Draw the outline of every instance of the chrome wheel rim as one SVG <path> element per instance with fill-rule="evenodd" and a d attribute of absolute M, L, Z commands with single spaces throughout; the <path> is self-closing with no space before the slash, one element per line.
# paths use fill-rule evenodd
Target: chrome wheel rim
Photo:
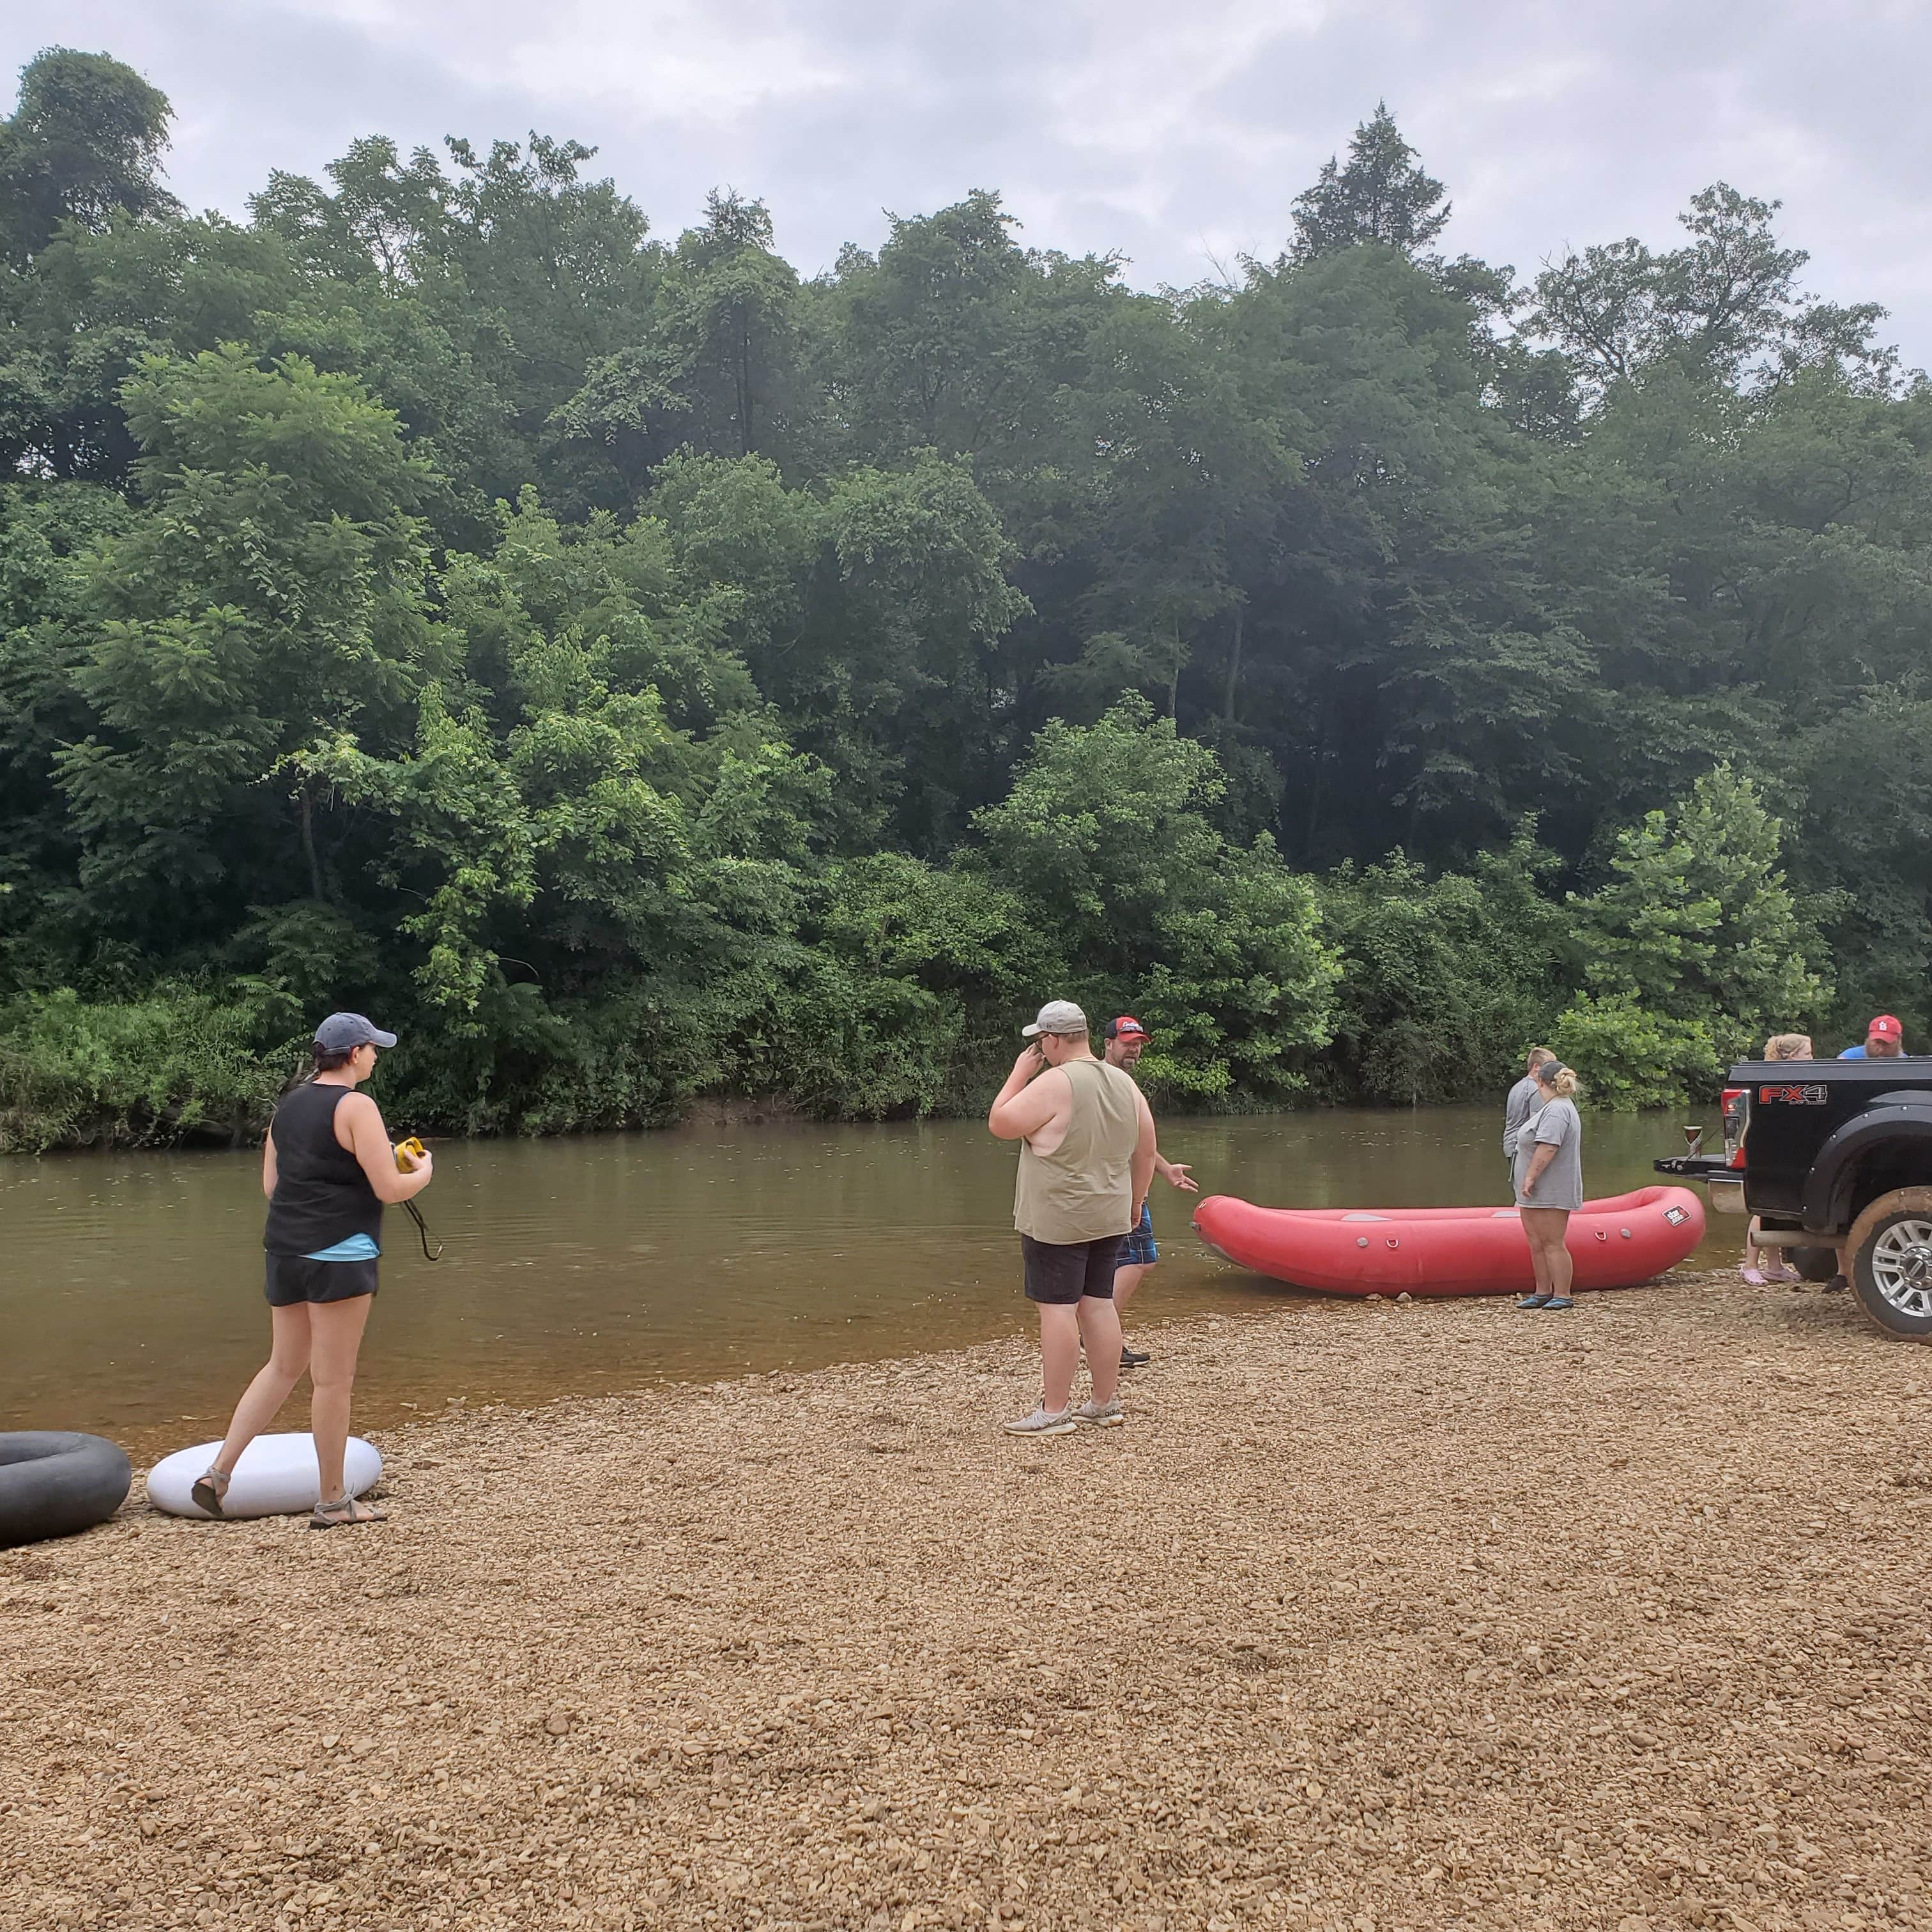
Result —
<path fill-rule="evenodd" d="M 1932 1318 L 1932 1222 L 1912 1219 L 1900 1220 L 1885 1229 L 1874 1242 L 1870 1258 L 1876 1291 L 1888 1306 L 1902 1315 L 1919 1319 Z"/>

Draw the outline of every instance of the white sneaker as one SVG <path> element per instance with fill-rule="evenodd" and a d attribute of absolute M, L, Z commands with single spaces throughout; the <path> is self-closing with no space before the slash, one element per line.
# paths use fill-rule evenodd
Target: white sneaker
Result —
<path fill-rule="evenodd" d="M 1118 1396 L 1103 1406 L 1090 1400 L 1073 1412 L 1073 1420 L 1076 1424 L 1101 1428 L 1120 1427 L 1124 1424 L 1124 1415 Z"/>
<path fill-rule="evenodd" d="M 1057 1412 L 1048 1412 L 1042 1403 L 1032 1414 L 1024 1418 L 1006 1421 L 1003 1426 L 1006 1432 L 1023 1436 L 1058 1436 L 1072 1432 L 1076 1426 L 1072 1412 L 1066 1408 Z"/>

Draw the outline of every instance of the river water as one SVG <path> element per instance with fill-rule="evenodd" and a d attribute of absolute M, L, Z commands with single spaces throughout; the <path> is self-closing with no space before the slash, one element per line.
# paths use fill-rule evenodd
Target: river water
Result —
<path fill-rule="evenodd" d="M 370 1426 L 462 1400 L 530 1405 L 557 1396 L 925 1352 L 1030 1328 L 1010 1218 L 1015 1154 L 973 1121 L 855 1126 L 767 1124 L 578 1138 L 439 1144 L 436 1180 L 419 1201 L 444 1258 L 426 1265 L 406 1216 L 387 1215 L 382 1290 L 364 1348 L 356 1414 Z M 0 1160 L 0 1428 L 85 1428 L 144 1452 L 213 1436 L 266 1349 L 258 1153 L 187 1152 Z M 1202 1188 L 1282 1206 L 1402 1206 L 1508 1201 L 1498 1108 L 1340 1110 L 1164 1124 L 1162 1154 L 1192 1164 Z M 1190 1198 L 1155 1181 L 1154 1210 L 1162 1259 L 1132 1308 L 1133 1333 L 1156 1352 L 1161 1318 L 1288 1301 L 1310 1322 L 1364 1318 L 1360 1308 L 1304 1295 L 1235 1270 L 1204 1250 L 1189 1226 Z M 1652 1157 L 1683 1148 L 1678 1116 L 1586 1116 L 1586 1181 L 1593 1197 L 1650 1184 Z M 1716 1216 L 1694 1265 L 1735 1262 L 1741 1222 Z M 284 1426 L 305 1426 L 305 1397 L 298 1394 Z"/>

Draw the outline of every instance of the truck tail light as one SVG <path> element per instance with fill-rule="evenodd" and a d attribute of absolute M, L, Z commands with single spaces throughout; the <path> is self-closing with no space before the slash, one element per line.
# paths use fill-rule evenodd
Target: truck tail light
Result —
<path fill-rule="evenodd" d="M 1727 1088 L 1723 1092 L 1721 1106 L 1726 1166 L 1735 1169 L 1744 1166 L 1744 1145 L 1748 1093 L 1746 1088 Z"/>

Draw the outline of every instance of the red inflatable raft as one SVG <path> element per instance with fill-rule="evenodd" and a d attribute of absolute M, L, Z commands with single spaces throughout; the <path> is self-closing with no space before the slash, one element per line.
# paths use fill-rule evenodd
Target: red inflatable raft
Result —
<path fill-rule="evenodd" d="M 1276 1210 L 1217 1195 L 1198 1203 L 1192 1224 L 1210 1246 L 1233 1263 L 1294 1286 L 1332 1294 L 1442 1296 L 1525 1292 L 1534 1285 L 1528 1246 L 1514 1208 Z M 1594 1290 L 1630 1286 L 1652 1278 L 1688 1257 L 1706 1232 L 1702 1200 L 1685 1187 L 1652 1186 L 1615 1198 L 1587 1202 L 1570 1216 L 1565 1234 L 1577 1289 Z"/>

